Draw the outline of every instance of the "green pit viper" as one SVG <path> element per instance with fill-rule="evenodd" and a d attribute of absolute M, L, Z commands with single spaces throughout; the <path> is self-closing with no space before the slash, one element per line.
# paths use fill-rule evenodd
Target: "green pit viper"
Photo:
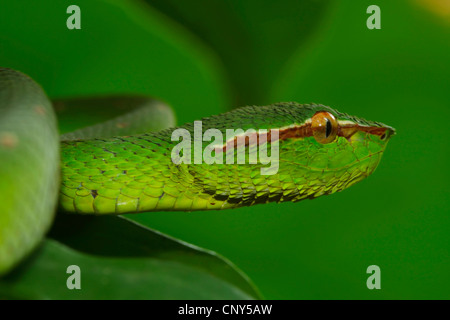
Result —
<path fill-rule="evenodd" d="M 319 104 L 278 103 L 266 106 L 249 106 L 202 119 L 202 130 L 217 129 L 225 135 L 226 129 L 233 128 L 276 131 L 279 139 L 272 139 L 269 133 L 260 146 L 278 143 L 278 169 L 275 174 L 261 175 L 262 164 L 174 163 L 170 154 L 179 141 L 172 141 L 174 119 L 171 109 L 163 104 L 147 98 L 107 98 L 51 102 L 38 84 L 21 72 L 0 67 L 0 275 L 8 271 L 33 249 L 51 225 L 56 210 L 84 214 L 104 215 L 137 212 L 181 210 L 185 211 L 226 209 L 272 202 L 296 201 L 314 198 L 343 190 L 367 177 L 376 169 L 389 139 L 395 132 L 393 128 L 383 124 L 348 115 Z M 132 109 L 129 113 L 102 123 L 59 136 L 54 109 L 71 113 L 89 109 L 104 112 L 115 112 L 124 105 Z M 193 123 L 179 127 L 194 135 Z"/>

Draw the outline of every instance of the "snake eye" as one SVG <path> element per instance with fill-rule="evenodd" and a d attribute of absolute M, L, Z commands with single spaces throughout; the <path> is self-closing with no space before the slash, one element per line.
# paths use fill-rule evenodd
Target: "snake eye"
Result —
<path fill-rule="evenodd" d="M 336 137 L 338 129 L 338 124 L 335 118 L 331 113 L 327 112 L 317 112 L 312 118 L 311 128 L 313 133 L 313 135 L 317 142 L 324 144 L 330 143 L 334 141 Z"/>

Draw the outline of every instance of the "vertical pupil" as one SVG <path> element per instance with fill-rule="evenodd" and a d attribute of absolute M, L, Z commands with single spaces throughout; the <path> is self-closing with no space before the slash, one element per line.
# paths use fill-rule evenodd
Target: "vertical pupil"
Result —
<path fill-rule="evenodd" d="M 332 127 L 331 122 L 327 117 L 326 119 L 326 138 L 329 137 L 330 133 L 331 135 Z"/>

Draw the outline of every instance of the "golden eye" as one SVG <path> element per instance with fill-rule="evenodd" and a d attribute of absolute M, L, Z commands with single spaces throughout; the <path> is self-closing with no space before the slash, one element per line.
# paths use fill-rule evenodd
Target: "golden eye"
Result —
<path fill-rule="evenodd" d="M 330 143 L 334 141 L 336 137 L 338 129 L 338 124 L 335 117 L 331 113 L 322 111 L 324 112 L 317 112 L 312 118 L 311 128 L 313 135 L 317 142 L 324 144 Z"/>

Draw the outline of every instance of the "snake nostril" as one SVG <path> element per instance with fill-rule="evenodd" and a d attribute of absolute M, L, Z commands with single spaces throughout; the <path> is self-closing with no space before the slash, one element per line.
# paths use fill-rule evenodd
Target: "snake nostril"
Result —
<path fill-rule="evenodd" d="M 396 134 L 396 130 L 394 128 L 390 128 L 389 131 L 390 135 L 389 133 L 389 136 L 394 136 Z"/>
<path fill-rule="evenodd" d="M 380 138 L 380 139 L 384 141 L 391 137 L 391 136 L 395 135 L 395 129 L 389 127 L 387 128 L 386 129 L 386 130 Z"/>

